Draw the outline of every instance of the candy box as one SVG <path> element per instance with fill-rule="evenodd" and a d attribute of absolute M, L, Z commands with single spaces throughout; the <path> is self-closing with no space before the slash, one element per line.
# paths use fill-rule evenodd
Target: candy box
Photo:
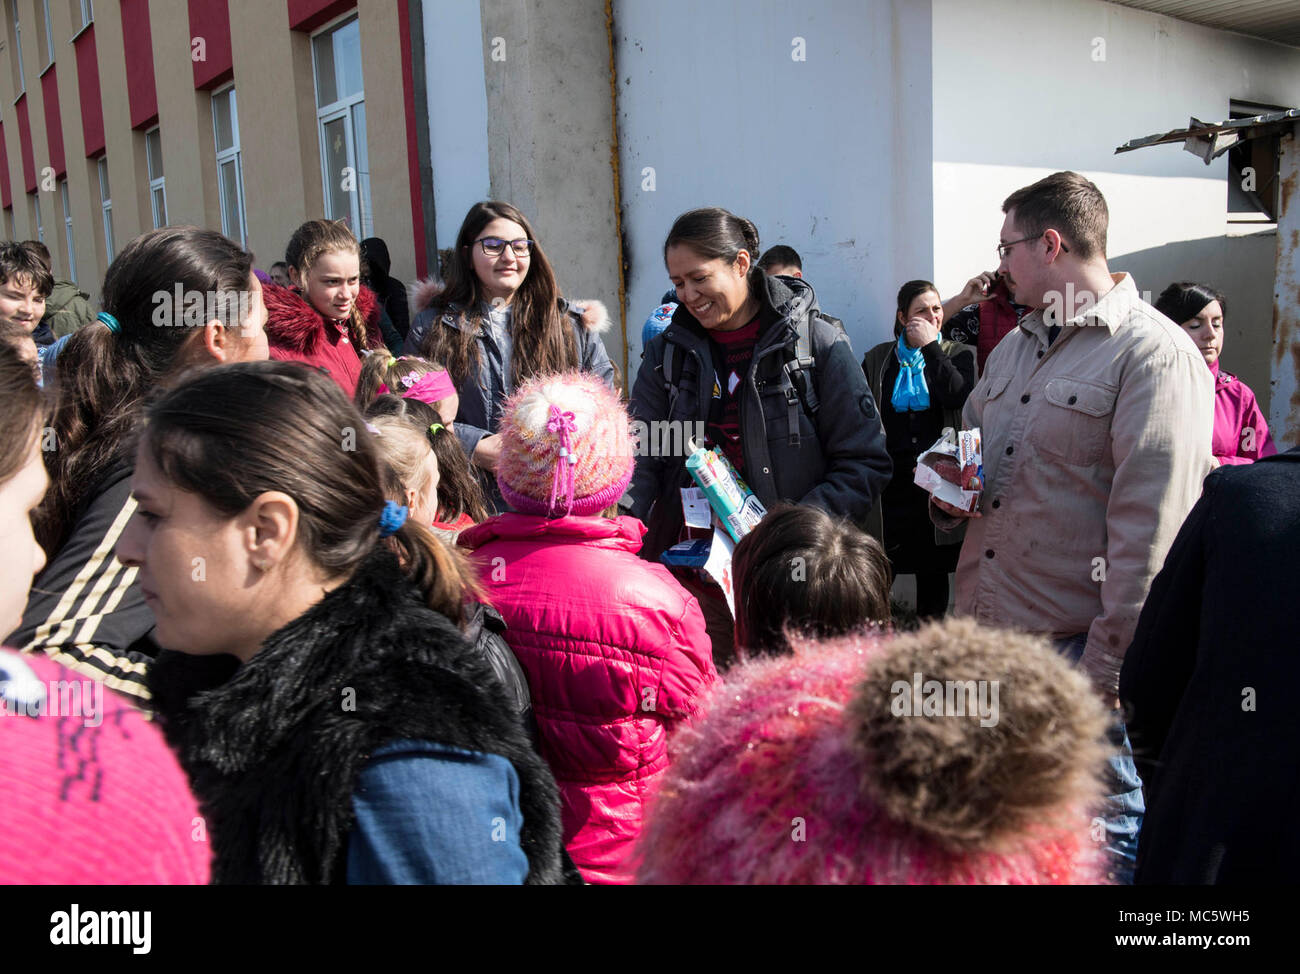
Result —
<path fill-rule="evenodd" d="M 983 482 L 981 437 L 979 428 L 956 431 L 951 428 L 945 428 L 939 440 L 918 458 L 914 482 L 939 500 L 970 513 L 978 508 Z"/>

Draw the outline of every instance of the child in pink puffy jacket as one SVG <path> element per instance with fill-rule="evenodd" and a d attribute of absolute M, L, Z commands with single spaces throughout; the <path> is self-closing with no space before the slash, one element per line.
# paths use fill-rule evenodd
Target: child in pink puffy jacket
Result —
<path fill-rule="evenodd" d="M 636 518 L 611 516 L 630 479 L 634 460 L 628 415 L 612 390 L 598 378 L 575 372 L 529 380 L 508 401 L 500 428 L 502 451 L 497 473 L 501 493 L 514 510 L 463 532 L 458 543 L 472 550 L 493 604 L 507 622 L 505 637 L 528 675 L 542 751 L 561 789 L 565 843 L 571 856 L 589 883 L 629 883 L 636 872 L 631 858 L 650 794 L 668 768 L 668 734 L 697 711 L 702 695 L 717 678 L 699 603 L 662 567 L 638 558 L 645 526 Z"/>

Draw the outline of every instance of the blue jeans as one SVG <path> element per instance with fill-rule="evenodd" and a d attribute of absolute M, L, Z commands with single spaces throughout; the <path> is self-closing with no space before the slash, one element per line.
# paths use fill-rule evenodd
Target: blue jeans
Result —
<path fill-rule="evenodd" d="M 1108 740 L 1116 751 L 1109 760 L 1109 767 L 1106 779 L 1108 793 L 1104 824 L 1108 843 L 1106 849 L 1113 859 L 1112 879 L 1118 884 L 1132 885 L 1135 870 L 1137 848 L 1145 807 L 1141 781 L 1133 759 L 1130 741 L 1122 719 L 1117 712 L 1107 731 Z M 1052 641 L 1054 648 L 1074 664 L 1078 664 L 1085 649 L 1087 637 L 1086 633 Z"/>

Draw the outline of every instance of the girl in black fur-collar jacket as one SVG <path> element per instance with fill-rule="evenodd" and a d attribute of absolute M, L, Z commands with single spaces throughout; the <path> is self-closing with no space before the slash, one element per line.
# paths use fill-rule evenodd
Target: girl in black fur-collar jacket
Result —
<path fill-rule="evenodd" d="M 564 879 L 557 787 L 528 740 L 491 668 L 455 628 L 466 596 L 477 590 L 458 557 L 391 502 L 385 505 L 375 449 L 352 406 L 329 379 L 290 363 L 264 362 L 211 371 L 177 387 L 151 408 L 132 486 L 140 505 L 118 548 L 123 563 L 137 568 L 165 651 L 150 672 L 150 689 L 166 735 L 180 756 L 205 815 L 216 883 L 555 883 Z"/>

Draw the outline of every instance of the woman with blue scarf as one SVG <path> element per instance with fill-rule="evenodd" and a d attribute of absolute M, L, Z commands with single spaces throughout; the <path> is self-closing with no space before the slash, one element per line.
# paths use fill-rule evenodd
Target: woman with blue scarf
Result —
<path fill-rule="evenodd" d="M 912 482 L 917 457 L 937 440 L 945 426 L 961 427 L 961 410 L 975 382 L 975 355 L 972 347 L 940 338 L 944 313 L 936 286 L 929 281 L 913 280 L 899 290 L 893 340 L 873 347 L 864 357 L 863 368 L 880 411 L 895 473 L 863 526 L 884 544 L 894 575 L 915 574 L 917 591 L 917 614 L 920 619 L 940 618 L 947 610 L 949 595 L 948 574 L 955 570 L 962 532 L 938 532 L 929 519 L 927 493 Z"/>

